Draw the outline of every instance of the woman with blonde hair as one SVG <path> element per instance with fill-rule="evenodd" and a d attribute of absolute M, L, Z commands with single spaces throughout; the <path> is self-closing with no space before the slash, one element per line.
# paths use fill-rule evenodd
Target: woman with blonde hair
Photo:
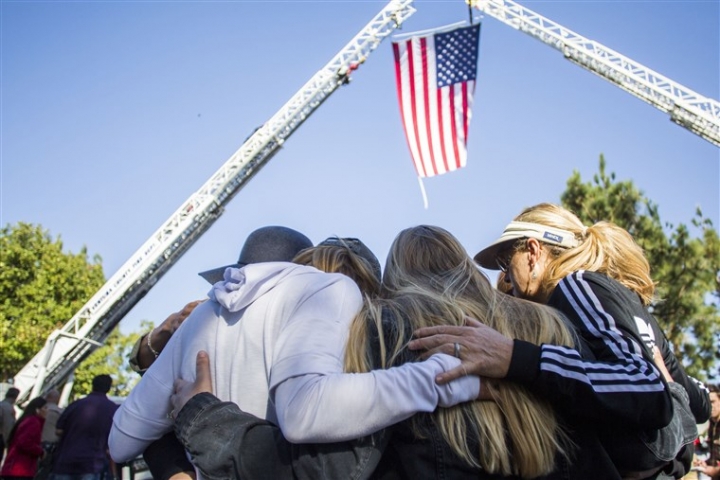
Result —
<path fill-rule="evenodd" d="M 537 344 L 574 345 L 574 339 L 559 313 L 553 309 L 511 297 L 495 290 L 485 275 L 481 273 L 455 237 L 440 227 L 419 226 L 404 230 L 396 237 L 388 257 L 383 280 L 383 299 L 367 303 L 353 323 L 346 353 L 346 371 L 360 373 L 376 368 L 386 368 L 417 360 L 417 355 L 406 348 L 416 328 L 444 325 L 464 325 L 466 314 L 507 335 Z M 390 467 L 403 478 L 454 478 L 470 476 L 477 478 L 535 478 L 552 474 L 561 479 L 556 463 L 565 457 L 569 447 L 568 439 L 560 426 L 551 404 L 517 383 L 488 381 L 481 384 L 489 401 L 475 401 L 425 414 L 418 414 L 391 429 L 392 436 L 378 474 Z"/>
<path fill-rule="evenodd" d="M 340 273 L 352 279 L 357 285 L 363 295 L 374 297 L 380 293 L 381 267 L 376 257 L 359 239 L 351 237 L 329 237 L 317 245 L 299 252 L 293 259 L 293 263 L 311 266 L 328 273 Z"/>
<path fill-rule="evenodd" d="M 673 448 L 650 456 L 644 447 L 628 448 L 636 432 L 642 432 L 644 446 L 650 445 L 673 419 L 673 403 L 669 388 L 654 363 L 652 349 L 657 346 L 674 381 L 682 385 L 698 424 L 707 418 L 707 398 L 698 384 L 687 376 L 673 354 L 658 324 L 646 308 L 653 299 L 655 287 L 649 273 L 649 265 L 642 250 L 625 230 L 609 222 L 599 222 L 587 228 L 572 212 L 556 205 L 543 203 L 526 209 L 507 226 L 499 239 L 476 255 L 475 260 L 485 268 L 501 270 L 512 287 L 513 295 L 557 308 L 567 316 L 582 339 L 580 352 L 545 345 L 538 347 L 519 342 L 509 335 L 500 335 L 488 329 L 461 328 L 433 337 L 437 330 L 429 329 L 417 333 L 421 338 L 412 347 L 448 351 L 455 342 L 463 346 L 464 367 L 441 377 L 441 382 L 467 372 L 501 378 L 532 386 L 533 390 L 552 400 L 568 414 L 585 422 L 593 422 L 606 451 L 614 461 L 621 475 L 652 479 L 661 470 L 673 476 L 687 468 L 674 460 Z M 679 431 L 675 442 L 685 446 L 690 438 Z M 488 348 L 496 351 L 494 356 L 487 355 Z"/>

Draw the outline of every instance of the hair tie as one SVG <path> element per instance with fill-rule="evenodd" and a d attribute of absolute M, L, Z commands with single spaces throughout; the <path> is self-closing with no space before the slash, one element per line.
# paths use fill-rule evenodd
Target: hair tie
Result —
<path fill-rule="evenodd" d="M 583 239 L 587 237 L 588 228 L 587 226 L 583 226 L 581 234 Z"/>

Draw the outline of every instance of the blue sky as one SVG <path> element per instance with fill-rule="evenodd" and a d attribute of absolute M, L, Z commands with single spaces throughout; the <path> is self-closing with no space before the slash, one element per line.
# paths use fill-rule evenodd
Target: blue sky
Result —
<path fill-rule="evenodd" d="M 76 252 L 83 246 L 102 257 L 106 276 L 111 276 L 146 239 L 240 147 L 246 137 L 275 113 L 316 71 L 326 64 L 386 3 L 377 1 L 1 1 L 2 70 L 0 223 L 33 222 L 61 237 L 67 250 Z M 138 330 L 141 319 L 160 321 L 190 300 L 204 297 L 209 287 L 195 272 L 235 261 L 245 236 L 260 225 L 281 224 L 301 230 L 317 242 L 330 235 L 361 237 L 383 262 L 394 236 L 406 226 L 436 224 L 454 232 L 471 254 L 493 240 L 520 209 L 542 201 L 557 202 L 574 169 L 587 181 L 596 173 L 601 152 L 619 180 L 629 179 L 660 207 L 661 218 L 672 223 L 689 223 L 697 206 L 716 224 L 720 225 L 720 149 L 671 122 L 666 114 L 566 60 L 554 49 L 491 18 L 484 18 L 481 35 L 478 83 L 469 140 L 468 166 L 460 171 L 424 180 L 430 207 L 425 210 L 399 119 L 390 41 L 384 42 L 355 73 L 351 84 L 340 89 L 301 127 L 262 171 L 232 200 L 223 216 L 121 322 L 123 332 Z M 708 97 L 720 99 L 720 1 L 622 1 L 527 1 L 523 5 Z M 399 34 L 466 20 L 468 9 L 462 1 L 415 1 L 416 11 Z"/>

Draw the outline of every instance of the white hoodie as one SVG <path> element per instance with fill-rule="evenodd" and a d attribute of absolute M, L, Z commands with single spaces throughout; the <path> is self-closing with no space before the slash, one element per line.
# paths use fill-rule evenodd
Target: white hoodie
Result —
<path fill-rule="evenodd" d="M 432 411 L 439 405 L 452 405 L 478 397 L 479 379 L 471 376 L 443 387 L 434 384 L 435 375 L 458 365 L 460 360 L 444 355 L 435 355 L 429 361 L 363 374 L 343 374 L 343 357 L 350 323 L 361 307 L 362 297 L 355 283 L 344 275 L 323 273 L 314 268 L 281 262 L 251 264 L 241 269 L 226 269 L 225 280 L 214 285 L 209 294 L 210 300 L 198 306 L 183 323 L 116 413 L 109 439 L 110 454 L 116 462 L 125 462 L 142 453 L 149 444 L 172 429 L 172 420 L 167 418 L 175 378 L 195 381 L 196 352 L 204 349 L 209 355 L 214 394 L 223 401 L 232 401 L 245 411 L 280 425 L 287 439 L 294 442 L 333 442 L 361 437 L 402 420 L 420 411 Z"/>

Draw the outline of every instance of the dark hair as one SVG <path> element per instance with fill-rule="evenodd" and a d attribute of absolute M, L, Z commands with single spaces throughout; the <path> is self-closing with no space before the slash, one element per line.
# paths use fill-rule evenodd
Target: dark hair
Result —
<path fill-rule="evenodd" d="M 14 387 L 11 387 L 6 391 L 5 398 L 16 399 L 18 398 L 20 392 L 18 388 Z"/>
<path fill-rule="evenodd" d="M 715 393 L 719 395 L 720 395 L 720 386 L 716 384 L 708 384 L 706 385 L 710 393 Z"/>
<path fill-rule="evenodd" d="M 101 374 L 93 378 L 92 383 L 92 392 L 105 393 L 107 394 L 110 390 L 112 383 L 112 379 L 109 375 L 105 374 Z"/>
<path fill-rule="evenodd" d="M 29 417 L 36 415 L 39 409 L 41 409 L 48 402 L 42 397 L 36 397 L 28 403 L 25 408 L 23 413 L 14 425 L 9 434 L 7 441 L 7 445 L 9 446 L 14 436 L 16 431 L 20 425 L 22 423 Z"/>

